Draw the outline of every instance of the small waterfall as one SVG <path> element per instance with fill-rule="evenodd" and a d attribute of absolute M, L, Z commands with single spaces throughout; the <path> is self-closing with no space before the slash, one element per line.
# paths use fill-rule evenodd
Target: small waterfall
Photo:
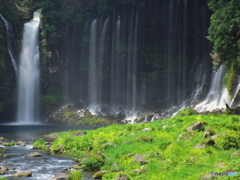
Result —
<path fill-rule="evenodd" d="M 14 67 L 15 72 L 17 72 L 18 68 L 16 61 L 16 57 L 15 59 L 12 46 L 12 40 L 11 42 L 10 37 L 12 29 L 11 25 L 0 13 L 0 18 L 2 19 L 4 23 L 6 28 L 7 38 L 8 52 L 10 56 L 12 63 Z"/>
<path fill-rule="evenodd" d="M 17 123 L 22 124 L 29 124 L 36 123 L 38 116 L 39 91 L 39 81 L 40 77 L 39 62 L 38 38 L 39 24 L 40 20 L 38 12 L 34 12 L 34 19 L 29 22 L 24 24 L 24 30 L 23 35 L 22 48 L 20 58 L 19 70 L 18 75 L 18 104 L 17 119 Z"/>
<path fill-rule="evenodd" d="M 222 82 L 223 76 L 225 72 L 225 69 L 223 65 L 221 65 L 217 72 L 214 73 L 213 76 L 210 90 L 204 101 L 195 106 L 195 109 L 200 112 L 205 111 L 211 111 L 218 108 L 220 109 L 226 107 L 225 103 L 229 103 L 230 101 L 230 97 L 228 93 L 226 88 L 223 87 Z"/>

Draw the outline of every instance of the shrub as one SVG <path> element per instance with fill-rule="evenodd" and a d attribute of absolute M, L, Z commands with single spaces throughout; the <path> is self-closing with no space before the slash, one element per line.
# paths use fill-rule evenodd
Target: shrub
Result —
<path fill-rule="evenodd" d="M 240 148 L 240 133 L 238 132 L 233 131 L 229 131 L 227 132 L 222 134 L 217 138 L 216 143 L 216 147 L 222 149 L 227 150 L 233 148 Z"/>
<path fill-rule="evenodd" d="M 48 149 L 48 146 L 46 146 L 46 143 L 42 138 L 40 139 L 39 140 L 34 142 L 33 145 L 35 147 L 42 149 Z"/>
<path fill-rule="evenodd" d="M 185 116 L 197 114 L 197 111 L 193 109 L 184 108 L 186 109 L 182 109 L 180 113 L 180 115 Z"/>
<path fill-rule="evenodd" d="M 71 171 L 69 176 L 68 179 L 69 180 L 79 180 L 82 178 L 82 174 L 81 171 L 74 170 L 72 171 Z"/>
<path fill-rule="evenodd" d="M 100 169 L 103 164 L 103 162 L 97 158 L 95 157 L 90 157 L 85 160 L 84 161 L 84 165 L 83 165 L 80 167 L 87 171 L 96 171 L 100 170 Z"/>

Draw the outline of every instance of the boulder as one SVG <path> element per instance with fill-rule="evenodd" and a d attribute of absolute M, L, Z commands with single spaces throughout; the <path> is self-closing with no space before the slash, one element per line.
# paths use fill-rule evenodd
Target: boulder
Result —
<path fill-rule="evenodd" d="M 203 122 L 199 122 L 197 123 L 196 123 L 193 125 L 185 129 L 186 131 L 190 131 L 197 130 L 199 132 L 200 131 L 204 131 L 204 125 L 207 123 Z"/>
<path fill-rule="evenodd" d="M 92 177 L 94 179 L 102 179 L 102 178 L 108 171 L 101 170 L 103 171 L 99 171 L 95 173 Z"/>
<path fill-rule="evenodd" d="M 8 169 L 8 168 L 4 166 L 0 166 L 0 175 L 3 175 L 7 173 Z"/>
<path fill-rule="evenodd" d="M 233 152 L 231 155 L 231 157 L 234 156 L 240 156 L 240 151 L 236 151 L 237 152 Z"/>
<path fill-rule="evenodd" d="M 211 131 L 208 130 L 204 132 L 203 138 L 205 139 L 214 135 L 215 134 Z"/>
<path fill-rule="evenodd" d="M 145 129 L 140 130 L 144 132 L 145 131 L 152 131 L 152 129 L 150 128 L 143 128 Z"/>
<path fill-rule="evenodd" d="M 71 134 L 70 138 L 71 137 L 78 136 L 83 136 L 87 134 L 87 132 L 86 132 L 82 131 L 84 132 L 79 132 Z"/>
<path fill-rule="evenodd" d="M 203 180 L 210 179 L 214 179 L 214 176 L 212 176 L 208 174 L 206 175 L 205 175 L 200 179 Z"/>
<path fill-rule="evenodd" d="M 159 120 L 160 119 L 164 119 L 165 116 L 164 115 L 160 113 L 155 113 L 157 114 L 154 114 L 151 120 L 152 121 Z M 163 116 L 162 117 L 162 115 L 163 115 Z"/>
<path fill-rule="evenodd" d="M 125 175 L 121 175 L 119 176 L 114 180 L 129 180 L 129 178 Z"/>
<path fill-rule="evenodd" d="M 219 135 L 215 135 L 211 136 L 211 139 L 216 140 L 218 136 Z"/>
<path fill-rule="evenodd" d="M 140 174 L 142 171 L 138 169 L 136 169 L 132 170 L 132 171 L 138 174 Z"/>
<path fill-rule="evenodd" d="M 139 164 L 142 160 L 143 162 L 143 160 L 147 155 L 136 154 L 134 158 L 133 162 L 139 162 Z"/>
<path fill-rule="evenodd" d="M 13 177 L 28 177 L 32 176 L 32 171 L 20 171 L 14 174 L 13 173 Z"/>
<path fill-rule="evenodd" d="M 26 146 L 26 142 L 21 141 L 17 141 L 19 142 L 16 142 L 16 145 L 22 146 Z"/>
<path fill-rule="evenodd" d="M 196 149 L 205 148 L 205 144 L 198 144 L 193 147 Z"/>
<path fill-rule="evenodd" d="M 43 155 L 37 152 L 33 152 L 35 153 L 31 153 L 26 156 L 33 157 L 41 157 Z"/>
<path fill-rule="evenodd" d="M 65 173 L 57 173 L 54 178 L 48 179 L 51 180 L 67 180 L 69 176 Z"/>
<path fill-rule="evenodd" d="M 211 139 L 209 140 L 208 140 L 205 142 L 203 143 L 208 146 L 213 146 L 215 143 L 215 141 Z"/>

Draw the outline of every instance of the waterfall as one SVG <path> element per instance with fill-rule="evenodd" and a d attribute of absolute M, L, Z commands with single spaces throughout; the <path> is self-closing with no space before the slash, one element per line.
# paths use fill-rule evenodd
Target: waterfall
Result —
<path fill-rule="evenodd" d="M 11 25 L 0 13 L 0 16 L 4 23 L 6 28 L 7 38 L 8 52 L 10 56 L 12 63 L 14 67 L 15 72 L 17 72 L 18 68 L 17 66 L 16 59 L 14 56 L 12 45 L 12 40 L 11 42 L 10 37 L 12 29 Z"/>
<path fill-rule="evenodd" d="M 103 70 L 104 56 L 104 52 L 106 37 L 107 30 L 108 26 L 109 18 L 106 18 L 105 23 L 104 21 L 103 28 L 100 23 L 100 25 L 101 33 L 99 33 L 100 37 L 98 39 L 98 20 L 93 20 L 91 24 L 90 33 L 89 57 L 89 109 L 95 114 L 99 113 L 100 112 L 100 108 L 102 101 L 102 84 Z"/>
<path fill-rule="evenodd" d="M 195 109 L 200 112 L 205 111 L 211 111 L 218 108 L 220 109 L 226 107 L 225 103 L 229 103 L 230 101 L 230 97 L 228 93 L 226 88 L 223 87 L 223 81 L 222 83 L 223 76 L 225 72 L 225 69 L 223 65 L 221 65 L 219 69 L 213 75 L 211 86 L 211 87 L 204 101 L 195 106 Z"/>
<path fill-rule="evenodd" d="M 24 24 L 24 28 L 22 44 L 22 48 L 20 58 L 19 70 L 18 75 L 18 102 L 17 119 L 17 123 L 22 124 L 29 124 L 36 123 L 38 116 L 39 91 L 39 81 L 40 77 L 39 62 L 38 38 L 39 24 L 40 20 L 38 12 L 34 12 L 34 19 L 29 22 Z"/>

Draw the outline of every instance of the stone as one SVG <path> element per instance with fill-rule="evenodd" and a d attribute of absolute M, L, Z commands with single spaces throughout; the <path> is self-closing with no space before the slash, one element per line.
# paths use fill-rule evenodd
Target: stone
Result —
<path fill-rule="evenodd" d="M 237 152 L 233 152 L 231 155 L 231 157 L 234 156 L 239 156 L 240 155 L 240 151 L 235 151 Z"/>
<path fill-rule="evenodd" d="M 57 173 L 54 178 L 48 179 L 51 180 L 67 180 L 69 176 L 65 173 Z"/>
<path fill-rule="evenodd" d="M 193 125 L 185 129 L 186 131 L 190 131 L 197 130 L 199 132 L 200 131 L 204 131 L 204 125 L 207 123 L 203 122 L 199 122 L 197 123 L 196 123 Z"/>
<path fill-rule="evenodd" d="M 204 175 L 201 179 L 201 180 L 212 179 L 215 177 L 213 176 L 212 176 L 208 174 L 209 175 Z"/>
<path fill-rule="evenodd" d="M 151 120 L 151 121 L 160 120 L 158 119 L 163 119 L 162 114 L 158 113 L 157 113 L 155 114 L 154 114 Z"/>
<path fill-rule="evenodd" d="M 141 130 L 142 132 L 147 131 L 152 131 L 152 129 L 150 128 L 145 128 Z"/>
<path fill-rule="evenodd" d="M 205 143 L 205 145 L 209 146 L 213 146 L 215 143 L 215 141 L 211 139 L 209 141 L 208 139 Z"/>
<path fill-rule="evenodd" d="M 4 166 L 0 166 L 0 170 L 8 171 L 8 168 Z"/>
<path fill-rule="evenodd" d="M 132 170 L 132 171 L 138 174 L 140 174 L 142 171 L 138 169 L 136 169 Z"/>
<path fill-rule="evenodd" d="M 196 149 L 205 148 L 205 144 L 198 144 L 193 147 Z"/>
<path fill-rule="evenodd" d="M 43 155 L 38 152 L 33 152 L 35 153 L 31 153 L 26 156 L 33 157 L 41 157 Z"/>
<path fill-rule="evenodd" d="M 214 135 L 215 134 L 211 131 L 208 130 L 204 132 L 203 138 L 205 139 Z"/>
<path fill-rule="evenodd" d="M 83 132 L 85 131 L 81 132 L 74 133 L 69 137 L 79 136 L 83 136 L 87 134 L 87 132 Z"/>
<path fill-rule="evenodd" d="M 211 139 L 216 140 L 218 136 L 219 135 L 215 135 L 211 136 Z"/>
<path fill-rule="evenodd" d="M 139 162 L 141 163 L 140 164 L 141 166 L 146 164 L 150 162 L 149 160 L 143 160 Z"/>
<path fill-rule="evenodd" d="M 126 155 L 125 158 L 129 158 L 135 155 L 135 153 L 130 153 Z"/>
<path fill-rule="evenodd" d="M 214 165 L 216 166 L 213 167 L 218 168 L 224 168 L 222 167 L 226 166 L 226 162 L 220 162 Z"/>
<path fill-rule="evenodd" d="M 32 176 L 32 171 L 20 171 L 14 174 L 13 173 L 13 177 L 28 177 Z"/>
<path fill-rule="evenodd" d="M 184 138 L 184 133 L 182 133 L 178 136 L 177 141 L 179 141 L 179 140 Z"/>
<path fill-rule="evenodd" d="M 94 179 L 102 179 L 102 178 L 108 171 L 101 170 L 103 171 L 99 171 L 95 173 L 92 177 Z"/>
<path fill-rule="evenodd" d="M 16 142 L 16 145 L 22 146 L 26 146 L 26 142 L 21 141 L 17 141 L 19 142 Z"/>
<path fill-rule="evenodd" d="M 143 162 L 143 160 L 147 155 L 136 154 L 134 158 L 133 162 L 139 162 L 139 164 L 142 160 Z"/>
<path fill-rule="evenodd" d="M 129 180 L 129 178 L 125 175 L 121 175 L 114 180 Z"/>
<path fill-rule="evenodd" d="M 8 169 L 8 168 L 4 166 L 0 166 L 0 175 L 3 175 L 7 173 Z"/>

